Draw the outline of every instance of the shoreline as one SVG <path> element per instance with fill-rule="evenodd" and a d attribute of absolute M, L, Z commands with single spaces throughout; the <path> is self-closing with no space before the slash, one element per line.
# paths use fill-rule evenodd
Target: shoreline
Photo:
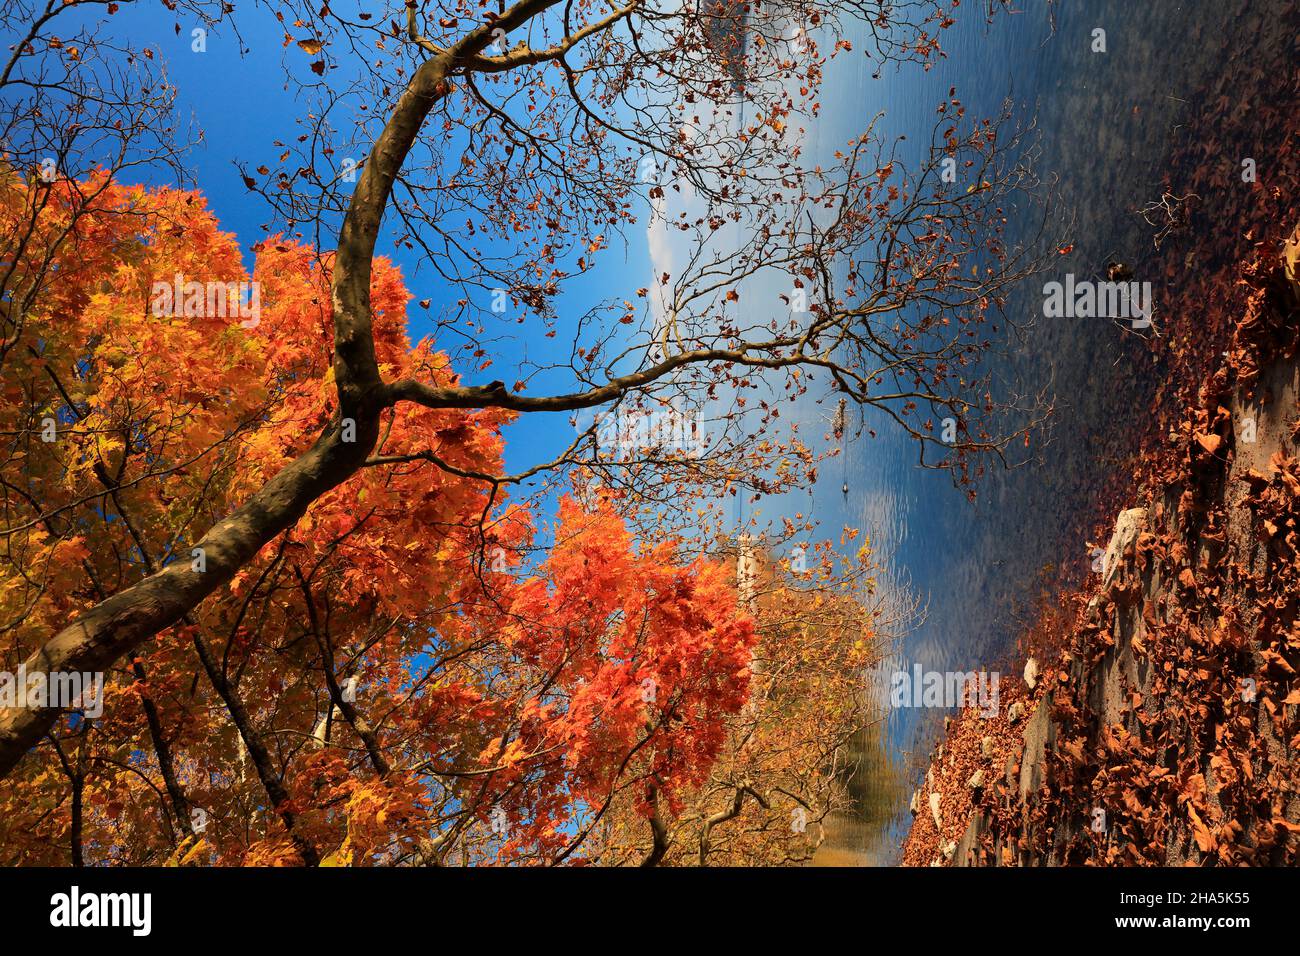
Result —
<path fill-rule="evenodd" d="M 903 865 L 990 865 L 1246 863 L 1294 863 L 1300 853 L 1299 745 L 1300 661 L 1300 464 L 1294 456 L 1299 437 L 1300 365 L 1297 361 L 1297 290 L 1288 283 L 1276 254 L 1262 253 L 1241 272 L 1251 290 L 1221 365 L 1198 392 L 1197 400 L 1134 477 L 1142 491 L 1116 516 L 1100 572 L 1082 587 L 1062 589 L 1051 611 L 1023 638 L 1016 673 L 1002 677 L 1002 707 L 991 719 L 968 707 L 950 719 L 911 805 L 914 819 L 903 846 Z"/>

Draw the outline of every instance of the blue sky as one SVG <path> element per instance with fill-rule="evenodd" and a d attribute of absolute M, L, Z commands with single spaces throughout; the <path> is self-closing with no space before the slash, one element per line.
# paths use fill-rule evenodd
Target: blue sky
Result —
<path fill-rule="evenodd" d="M 178 92 L 179 115 L 204 137 L 188 156 L 186 166 L 223 227 L 237 236 L 248 266 L 252 266 L 252 245 L 264 237 L 263 223 L 274 222 L 268 204 L 245 187 L 237 162 L 248 169 L 275 165 L 283 142 L 290 142 L 302 131 L 296 122 L 306 108 L 286 82 L 285 65 L 308 78 L 308 58 L 283 45 L 284 30 L 264 8 L 243 7 L 238 14 L 238 35 L 228 23 L 206 31 L 202 52 L 195 52 L 192 30 L 201 24 L 184 20 L 159 3 L 125 4 L 111 20 L 114 33 L 155 49 Z M 889 108 L 885 129 L 892 135 L 925 122 L 950 81 L 969 77 L 969 71 L 955 71 L 951 60 L 922 77 L 918 68 L 886 69 L 878 80 L 869 76 L 875 70 L 860 53 L 838 57 L 828 70 L 822 121 L 809 130 L 807 159 L 827 155 L 864 127 L 878 109 Z M 602 297 L 628 297 L 658 272 L 655 257 L 665 255 L 649 243 L 646 208 L 620 240 L 612 242 L 593 272 L 570 282 L 560 301 L 560 336 L 547 340 L 538 326 L 523 325 L 515 342 L 494 342 L 490 348 L 497 366 L 479 374 L 461 368 L 470 383 L 500 378 L 512 382 L 513 365 L 525 349 L 534 360 L 548 351 L 567 350 L 565 316 L 576 317 Z M 837 536 L 840 527 L 868 516 L 878 520 L 896 488 L 878 486 L 886 469 L 872 463 L 835 461 L 824 466 L 816 495 L 803 492 L 759 505 L 766 520 L 785 513 L 813 514 L 822 521 L 824 536 Z M 506 432 L 506 469 L 512 473 L 552 458 L 574 435 L 568 415 L 525 415 Z M 379 251 L 400 265 L 414 298 L 409 311 L 413 340 L 432 331 L 427 318 L 452 296 L 412 254 L 380 239 Z M 805 439 L 812 440 L 827 430 L 834 400 L 800 409 Z M 869 443 L 868 456 L 892 459 L 907 452 L 887 441 Z M 963 43 L 982 43 L 979 24 L 964 31 Z M 846 477 L 853 481 L 853 499 L 845 501 L 839 489 Z M 416 302 L 426 297 L 434 302 L 427 314 Z M 543 518 L 553 510 L 544 502 L 539 511 Z M 346 75 L 331 68 L 327 80 Z"/>
<path fill-rule="evenodd" d="M 196 53 L 193 29 L 202 25 L 179 17 L 160 4 L 127 4 L 110 20 L 114 33 L 156 50 L 171 82 L 178 88 L 178 117 L 202 135 L 202 142 L 187 155 L 186 167 L 224 229 L 236 235 L 250 269 L 254 258 L 250 247 L 266 235 L 263 224 L 278 228 L 264 199 L 246 189 L 238 164 L 251 171 L 264 164 L 273 168 L 282 149 L 276 142 L 289 143 L 302 131 L 296 122 L 306 109 L 286 82 L 285 66 L 309 79 L 308 58 L 283 45 L 284 29 L 263 8 L 245 7 L 238 13 L 238 33 L 227 23 L 208 30 L 202 39 L 203 50 Z M 559 301 L 559 337 L 547 340 L 539 326 L 519 325 L 517 341 L 494 340 L 488 348 L 496 366 L 482 372 L 460 369 L 470 383 L 499 378 L 512 382 L 515 363 L 525 352 L 535 361 L 548 354 L 566 357 L 571 343 L 564 338 L 578 316 L 604 297 L 633 298 L 634 289 L 651 285 L 665 250 L 651 248 L 647 234 L 648 207 L 618 240 L 611 241 L 594 271 L 569 281 Z M 554 457 L 574 436 L 568 413 L 525 415 L 506 431 L 506 469 L 514 473 Z M 414 340 L 432 331 L 428 317 L 455 297 L 412 252 L 398 249 L 381 237 L 379 252 L 397 261 L 415 298 L 408 311 Z M 827 534 L 837 532 L 843 520 L 839 490 L 843 468 L 838 464 L 829 471 L 825 504 Z M 765 518 L 786 511 L 813 511 L 808 494 L 801 494 L 787 502 L 770 501 L 764 509 Z M 825 432 L 830 407 L 809 408 L 814 434 Z M 552 375 L 549 382 L 540 377 L 532 393 L 564 389 L 569 384 Z M 343 81 L 345 67 L 330 70 L 325 79 Z M 539 512 L 543 519 L 554 510 L 543 501 Z M 426 313 L 417 302 L 427 298 L 434 304 Z M 854 112 L 864 105 L 858 95 Z M 330 116 L 337 126 L 345 118 Z"/>
<path fill-rule="evenodd" d="M 284 55 L 282 27 L 261 7 L 245 7 L 238 12 L 238 33 L 227 23 L 206 31 L 202 52 L 195 52 L 194 24 L 157 4 L 127 4 L 112 19 L 113 33 L 157 50 L 170 81 L 178 88 L 178 117 L 204 138 L 187 156 L 185 166 L 225 230 L 236 234 L 248 268 L 253 264 L 252 245 L 265 236 L 264 223 L 278 229 L 267 203 L 245 187 L 237 163 L 249 169 L 274 164 L 282 149 L 275 142 L 291 142 L 302 130 L 295 122 L 305 110 L 286 83 L 285 64 L 307 76 L 308 57 Z M 570 282 L 559 302 L 577 315 L 607 296 L 631 297 L 632 291 L 649 283 L 650 268 L 644 227 L 639 223 L 626 230 L 625 242 L 612 242 L 594 272 Z M 506 469 L 512 473 L 557 455 L 574 435 L 567 413 L 524 415 L 506 434 Z M 397 261 L 415 298 L 407 312 L 413 341 L 433 331 L 428 317 L 455 297 L 412 252 L 398 249 L 381 237 L 379 253 Z M 481 373 L 462 368 L 468 382 L 479 383 L 498 378 L 513 381 L 514 363 L 526 351 L 535 361 L 548 352 L 568 355 L 561 322 L 561 336 L 547 340 L 536 326 L 521 326 L 518 341 L 495 341 L 489 350 L 497 365 Z M 428 312 L 418 306 L 419 299 L 432 299 Z M 565 385 L 552 379 L 555 389 Z"/>

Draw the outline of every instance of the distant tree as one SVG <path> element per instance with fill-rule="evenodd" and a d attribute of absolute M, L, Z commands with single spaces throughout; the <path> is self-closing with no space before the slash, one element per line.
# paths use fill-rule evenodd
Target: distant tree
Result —
<path fill-rule="evenodd" d="M 863 758 L 864 730 L 883 718 L 883 708 L 866 693 L 864 675 L 887 659 L 895 636 L 916 619 L 917 603 L 907 592 L 880 582 L 867 545 L 862 545 L 852 560 L 839 562 L 828 541 L 781 561 L 760 542 L 742 542 L 734 555 L 743 605 L 753 616 L 757 633 L 746 705 L 723 718 L 724 742 L 707 779 L 665 803 L 645 827 L 645 806 L 631 794 L 616 803 L 590 854 L 603 865 L 795 865 L 810 862 L 839 820 L 857 815 L 852 789 Z"/>

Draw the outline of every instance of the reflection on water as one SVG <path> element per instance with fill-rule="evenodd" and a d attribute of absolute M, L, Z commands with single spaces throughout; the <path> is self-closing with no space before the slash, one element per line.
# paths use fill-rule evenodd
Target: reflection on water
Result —
<path fill-rule="evenodd" d="M 813 864 L 822 866 L 881 865 L 892 861 L 897 841 L 893 838 L 892 825 L 897 816 L 900 803 L 905 805 L 910 797 L 911 787 L 909 769 L 885 738 L 886 724 L 882 721 L 870 725 L 858 733 L 850 743 L 851 765 L 855 768 L 849 780 L 849 790 L 857 812 L 853 814 L 836 815 L 829 819 L 827 839 L 816 855 Z"/>
<path fill-rule="evenodd" d="M 1279 56 L 1279 76 L 1285 76 L 1287 42 L 1269 33 L 1274 16 L 1285 23 L 1289 0 L 1248 4 L 1091 2 L 1055 4 L 1055 34 L 1040 3 L 1025 13 L 999 15 L 990 26 L 967 18 L 946 40 L 948 57 L 927 74 L 913 68 L 874 82 L 865 64 L 834 74 L 824 104 L 828 119 L 818 131 L 820 149 L 843 141 L 883 107 L 889 130 L 919 139 L 951 85 L 973 114 L 995 116 L 1009 96 L 1023 121 L 1035 116 L 1041 135 L 1040 175 L 1056 174 L 1059 206 L 1075 251 L 1061 270 L 1096 276 L 1111 257 L 1130 262 L 1140 280 L 1152 254 L 1151 230 L 1134 211 L 1157 197 L 1168 157 L 1185 130 L 1188 107 L 1208 78 L 1260 55 Z M 1137 341 L 1106 320 L 1041 319 L 1041 285 L 1025 289 L 1008 311 L 1037 321 L 1024 340 L 1009 342 L 997 368 L 1007 387 L 1030 395 L 1047 386 L 1055 395 L 1056 414 L 1047 432 L 1034 443 L 1040 460 L 986 479 L 973 506 L 940 474 L 917 469 L 915 448 L 886 426 L 857 442 L 816 491 L 822 522 L 863 526 L 928 604 L 927 620 L 902 640 L 897 662 L 937 670 L 969 670 L 1008 653 L 1018 614 L 1054 561 L 1083 562 L 1088 550 L 1080 535 L 1095 504 L 1095 491 L 1124 474 L 1155 385 L 1151 357 Z M 815 863 L 893 863 L 908 823 L 907 802 L 942 715 L 901 709 L 857 740 L 859 769 L 852 783 L 860 811 L 855 820 L 838 820 Z M 1107 30 L 1107 54 L 1090 52 L 1092 30 Z M 854 491 L 847 509 L 838 500 L 842 476 Z"/>

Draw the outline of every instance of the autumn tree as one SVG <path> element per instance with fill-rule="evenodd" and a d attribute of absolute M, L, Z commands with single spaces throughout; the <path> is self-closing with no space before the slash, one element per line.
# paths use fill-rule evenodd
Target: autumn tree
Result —
<path fill-rule="evenodd" d="M 706 562 L 681 563 L 671 542 L 639 550 L 611 507 L 562 502 L 553 546 L 532 575 L 513 575 L 534 532 L 530 515 L 452 471 L 500 472 L 502 410 L 434 410 L 411 403 L 389 419 L 367 467 L 315 501 L 311 510 L 236 575 L 229 587 L 110 670 L 97 720 L 90 705 L 50 732 L 8 787 L 4 846 L 17 862 L 153 862 L 174 859 L 251 863 L 439 859 L 452 850 L 479 859 L 547 860 L 572 854 L 584 839 L 583 820 L 638 778 L 658 778 L 665 800 L 700 777 L 716 753 L 716 722 L 744 701 L 753 633 L 722 567 Z M 328 257 L 289 241 L 272 240 L 258 249 L 259 314 L 241 323 L 211 316 L 203 299 L 159 307 L 159 280 L 201 266 L 232 290 L 243 280 L 237 247 L 192 193 L 109 187 L 115 213 L 79 219 L 86 259 L 59 258 L 59 279 L 28 316 L 43 349 L 5 393 L 7 544 L 4 582 L 5 664 L 13 672 L 52 624 L 99 603 L 130 580 L 177 564 L 203 574 L 204 552 L 186 547 L 194 524 L 202 525 L 303 451 L 330 413 Z M 444 355 L 405 339 L 406 291 L 395 268 L 380 258 L 372 276 L 376 355 L 382 365 L 457 387 Z M 28 190 L 11 178 L 7 207 L 21 216 Z M 659 688 L 655 707 L 642 700 L 644 686 Z M 76 204 L 71 188 L 51 206 Z"/>

